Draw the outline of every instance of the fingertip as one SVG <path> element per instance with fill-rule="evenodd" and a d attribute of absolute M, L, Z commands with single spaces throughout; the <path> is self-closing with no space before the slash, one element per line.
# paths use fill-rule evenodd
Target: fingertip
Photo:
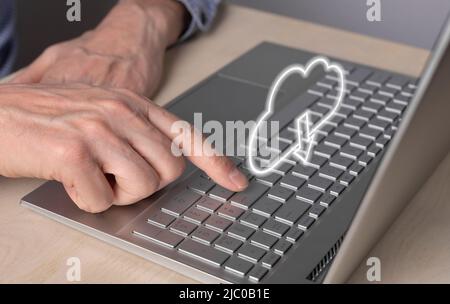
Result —
<path fill-rule="evenodd" d="M 233 191 L 241 191 L 245 190 L 248 186 L 249 183 L 247 177 L 236 167 L 234 167 L 230 172 L 228 176 L 228 178 L 231 183 L 234 187 Z"/>

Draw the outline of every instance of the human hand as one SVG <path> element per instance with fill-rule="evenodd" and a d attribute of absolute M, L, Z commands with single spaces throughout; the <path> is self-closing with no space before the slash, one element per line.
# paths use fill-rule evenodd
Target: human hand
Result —
<path fill-rule="evenodd" d="M 50 46 L 30 65 L 22 70 L 12 79 L 11 83 L 32 83 L 55 84 L 78 83 L 127 89 L 139 94 L 150 96 L 154 93 L 161 79 L 164 55 L 167 46 L 174 43 L 183 28 L 184 16 L 184 9 L 181 4 L 175 1 L 161 0 L 155 0 L 147 1 L 145 6 L 137 0 L 121 1 L 110 13 L 97 28 L 75 39 Z"/>
<path fill-rule="evenodd" d="M 27 85 L 7 84 L 0 87 L 0 174 L 9 177 L 37 177 L 61 182 L 72 200 L 82 209 L 89 212 L 101 212 L 113 205 L 124 205 L 136 202 L 152 194 L 170 183 L 180 176 L 184 169 L 184 158 L 175 156 L 172 152 L 172 141 L 176 138 L 181 139 L 180 146 L 181 152 L 191 148 L 191 143 L 202 142 L 208 153 L 187 157 L 197 166 L 204 171 L 219 184 L 233 191 L 243 190 L 248 182 L 244 175 L 238 171 L 230 159 L 212 154 L 212 147 L 205 143 L 197 131 L 183 137 L 173 131 L 171 127 L 179 118 L 136 94 L 124 89 L 107 89 L 80 84 L 63 86 L 51 85 Z"/>

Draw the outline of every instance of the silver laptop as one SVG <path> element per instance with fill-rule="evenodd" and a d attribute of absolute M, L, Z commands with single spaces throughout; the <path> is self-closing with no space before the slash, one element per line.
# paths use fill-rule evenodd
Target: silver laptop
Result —
<path fill-rule="evenodd" d="M 190 165 L 179 180 L 160 192 L 132 206 L 114 207 L 101 214 L 89 214 L 77 209 L 58 182 L 48 182 L 22 199 L 22 204 L 44 215 L 132 253 L 203 282 L 214 283 L 303 283 L 344 282 L 378 239 L 447 153 L 450 147 L 450 50 L 448 45 L 450 30 L 448 24 L 443 30 L 420 80 L 387 71 L 334 58 L 346 70 L 347 94 L 337 114 L 319 133 L 309 165 L 305 165 L 292 159 L 277 168 L 273 173 L 263 177 L 254 176 L 247 170 L 245 158 L 232 158 L 250 178 L 249 188 L 242 193 L 234 193 L 218 186 L 202 172 Z M 294 63 L 304 64 L 317 54 L 270 43 L 262 43 L 212 75 L 169 104 L 168 109 L 191 123 L 194 113 L 203 113 L 203 120 L 253 120 L 261 113 L 271 82 L 284 67 Z M 294 119 L 307 109 L 319 117 L 331 107 L 330 102 L 336 93 L 336 80 L 317 70 L 305 81 L 286 81 L 277 100 L 278 109 L 273 119 L 280 121 L 281 151 L 295 139 Z"/>

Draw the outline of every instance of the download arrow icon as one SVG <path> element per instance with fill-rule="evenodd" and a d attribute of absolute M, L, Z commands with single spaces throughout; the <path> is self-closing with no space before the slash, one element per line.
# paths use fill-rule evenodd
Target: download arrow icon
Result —
<path fill-rule="evenodd" d="M 343 67 L 335 63 L 331 63 L 326 57 L 318 56 L 310 60 L 305 67 L 298 64 L 294 64 L 287 67 L 277 76 L 272 84 L 267 97 L 265 109 L 258 119 L 254 127 L 250 132 L 249 141 L 247 152 L 248 158 L 248 166 L 250 170 L 254 175 L 263 176 L 271 173 L 286 159 L 292 155 L 303 163 L 308 163 L 313 150 L 314 140 L 317 133 L 325 124 L 333 118 L 341 104 L 345 93 L 345 79 Z M 274 102 L 281 86 L 287 78 L 294 74 L 300 74 L 304 79 L 308 77 L 311 71 L 319 65 L 323 66 L 325 72 L 332 72 L 336 73 L 338 82 L 338 94 L 335 99 L 335 102 L 329 112 L 324 115 L 318 122 L 312 125 L 311 113 L 308 109 L 296 119 L 297 139 L 295 143 L 277 157 L 269 166 L 261 167 L 256 163 L 255 158 L 257 149 L 256 148 L 258 130 L 262 122 L 266 120 L 273 114 Z"/>

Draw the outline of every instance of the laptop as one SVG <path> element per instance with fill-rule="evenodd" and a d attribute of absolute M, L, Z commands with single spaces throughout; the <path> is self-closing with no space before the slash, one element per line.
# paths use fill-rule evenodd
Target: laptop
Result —
<path fill-rule="evenodd" d="M 449 151 L 450 145 L 450 85 L 450 27 L 447 23 L 433 50 L 426 68 L 419 79 L 335 58 L 328 58 L 345 68 L 346 95 L 337 113 L 317 134 L 312 156 L 308 165 L 290 158 L 268 175 L 255 177 L 247 168 L 246 158 L 231 158 L 249 177 L 249 187 L 244 192 L 234 193 L 222 188 L 193 166 L 189 166 L 181 178 L 156 194 L 131 206 L 113 207 L 100 214 L 90 214 L 79 210 L 66 194 L 61 184 L 49 181 L 23 198 L 22 205 L 73 228 L 202 282 L 213 283 L 343 283 L 361 262 L 371 248 Z M 177 98 L 167 106 L 168 110 L 193 123 L 194 113 L 202 113 L 204 120 L 231 121 L 254 121 L 263 109 L 270 85 L 280 71 L 291 64 L 305 64 L 317 54 L 264 41 Z M 289 79 L 283 86 L 277 99 L 277 110 L 272 119 L 279 121 L 280 130 L 277 135 L 288 147 L 295 137 L 295 118 L 307 109 L 319 117 L 324 114 L 336 92 L 336 80 L 318 69 L 306 79 Z"/>

